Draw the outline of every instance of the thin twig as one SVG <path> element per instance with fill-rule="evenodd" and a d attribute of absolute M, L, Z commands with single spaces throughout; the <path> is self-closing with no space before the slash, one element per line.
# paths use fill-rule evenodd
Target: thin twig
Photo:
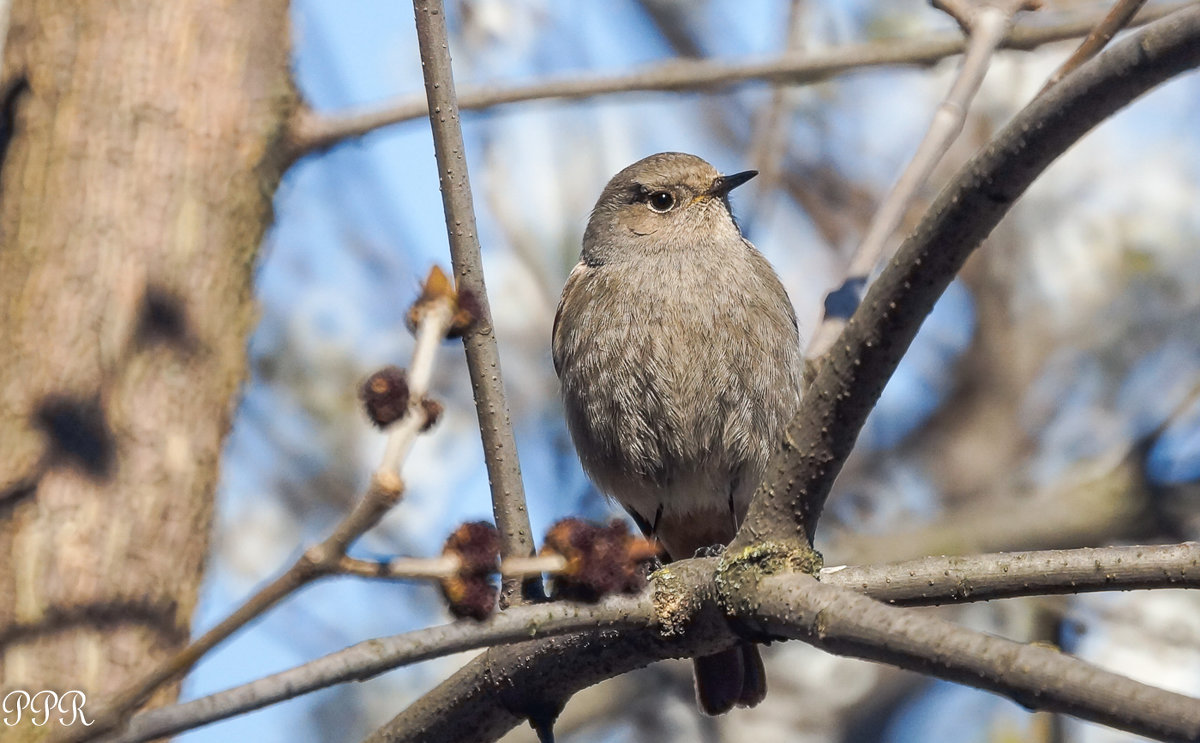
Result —
<path fill-rule="evenodd" d="M 513 578 L 524 578 L 546 574 L 553 575 L 568 569 L 568 561 L 564 556 L 557 554 L 548 554 L 530 557 L 510 557 L 501 562 L 501 575 Z"/>
<path fill-rule="evenodd" d="M 1065 76 L 1101 51 L 1121 29 L 1125 27 L 1144 4 L 1146 0 L 1118 0 L 1109 12 L 1092 30 L 1080 45 L 1048 79 L 1040 91 L 1039 95 L 1054 85 Z"/>
<path fill-rule="evenodd" d="M 262 588 L 218 624 L 167 659 L 149 674 L 120 692 L 97 715 L 93 727 L 83 729 L 67 729 L 65 736 L 69 741 L 90 739 L 119 725 L 160 686 L 186 673 L 201 657 L 235 632 L 301 587 L 319 578 L 338 572 L 340 562 L 351 543 L 374 526 L 399 501 L 404 489 L 398 471 L 400 462 L 425 424 L 427 413 L 420 400 L 430 383 L 438 340 L 445 337 L 451 321 L 449 301 L 444 298 L 435 302 L 422 316 L 417 329 L 417 340 L 408 381 L 411 396 L 409 406 L 401 419 L 388 427 L 388 440 L 380 468 L 374 473 L 366 493 L 323 541 L 308 548 L 287 571 Z"/>
<path fill-rule="evenodd" d="M 487 86 L 464 88 L 457 100 L 459 110 L 481 110 L 500 105 L 539 100 L 585 98 L 608 94 L 651 91 L 682 92 L 760 81 L 797 85 L 815 83 L 840 74 L 870 67 L 905 65 L 931 65 L 963 51 L 966 45 L 960 35 L 942 33 L 922 39 L 855 44 L 817 54 L 793 57 L 787 56 L 756 62 L 734 63 L 711 61 L 674 61 L 623 75 L 581 79 L 577 76 L 510 87 Z M 390 125 L 427 116 L 428 104 L 424 95 L 409 95 L 385 106 L 354 113 L 328 116 L 303 107 L 289 126 L 288 141 L 294 159 Z M 1095 26 L 1098 18 L 1092 15 L 1049 26 L 1015 29 L 1003 45 L 1006 49 L 1031 50 L 1046 44 L 1082 36 Z M 1140 15 L 1132 25 L 1142 25 L 1188 5 L 1181 3 L 1152 9 Z"/>
<path fill-rule="evenodd" d="M 371 578 L 422 580 L 441 580 L 449 578 L 459 573 L 463 560 L 452 554 L 431 558 L 399 557 L 381 561 L 375 561 L 344 557 L 337 564 L 335 573 Z M 550 554 L 541 556 L 525 557 L 510 556 L 501 561 L 499 573 L 503 577 L 520 579 L 547 574 L 553 575 L 568 569 L 568 560 L 560 554 Z"/>
<path fill-rule="evenodd" d="M 472 294 L 479 311 L 474 327 L 462 336 L 474 394 L 487 469 L 489 476 L 496 525 L 500 532 L 503 556 L 530 556 L 534 549 L 515 441 L 510 421 L 485 282 L 454 85 L 444 11 L 441 0 L 414 0 L 416 25 L 425 81 L 429 119 L 432 129 L 451 254 L 459 291 Z M 506 580 L 500 604 L 520 602 L 519 584 Z"/>
<path fill-rule="evenodd" d="M 452 554 L 431 558 L 398 557 L 382 561 L 364 560 L 345 556 L 340 559 L 335 571 L 340 574 L 371 578 L 422 580 L 442 580 L 453 576 L 462 568 L 462 560 Z"/>
<path fill-rule="evenodd" d="M 875 268 L 916 195 L 962 131 L 968 110 L 980 87 L 997 49 L 1010 32 L 1015 14 L 1026 7 L 1028 0 L 1009 0 L 1002 2 L 968 3 L 966 8 L 955 8 L 956 13 L 970 13 L 965 17 L 952 13 L 959 22 L 970 29 L 969 43 L 957 75 L 947 95 L 938 106 L 928 129 L 911 160 L 876 212 L 847 270 L 844 284 L 830 294 L 839 301 L 827 301 L 825 314 L 807 349 L 806 355 L 810 360 L 823 355 L 837 338 L 861 295 L 870 274 Z M 947 12 L 952 10 L 943 2 L 938 6 Z"/>
<path fill-rule="evenodd" d="M 760 197 L 755 200 L 754 223 L 763 223 L 769 215 L 768 211 L 773 201 L 770 197 L 779 183 L 781 171 L 787 159 L 788 127 L 790 120 L 790 92 L 784 85 L 776 84 L 772 87 L 771 99 L 764 105 L 756 134 L 752 137 L 750 145 L 750 160 L 759 172 L 755 188 Z M 792 56 L 802 52 L 805 29 L 805 0 L 791 0 L 785 43 L 785 54 Z"/>
<path fill-rule="evenodd" d="M 635 597 L 613 596 L 594 606 L 561 602 L 514 607 L 483 622 L 467 620 L 390 637 L 368 640 L 288 670 L 202 698 L 169 707 L 147 711 L 134 717 L 126 731 L 112 743 L 136 743 L 178 733 L 348 681 L 361 681 L 399 667 L 468 650 L 585 630 L 651 630 L 656 622 L 651 596 L 645 594 Z"/>

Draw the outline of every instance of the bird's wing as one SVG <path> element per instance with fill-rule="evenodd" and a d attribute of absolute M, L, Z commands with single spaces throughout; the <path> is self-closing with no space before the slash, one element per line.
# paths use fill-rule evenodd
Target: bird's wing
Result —
<path fill-rule="evenodd" d="M 582 260 L 572 270 L 566 281 L 555 315 L 552 331 L 552 355 L 556 375 L 561 376 L 563 345 L 560 336 L 561 323 L 565 306 L 572 300 L 573 290 L 575 286 L 590 269 Z"/>

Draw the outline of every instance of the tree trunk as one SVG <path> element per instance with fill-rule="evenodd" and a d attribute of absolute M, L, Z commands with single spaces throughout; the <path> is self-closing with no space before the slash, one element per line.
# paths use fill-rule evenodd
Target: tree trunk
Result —
<path fill-rule="evenodd" d="M 246 339 L 255 318 L 251 290 L 254 254 L 270 217 L 270 199 L 285 163 L 283 127 L 296 102 L 290 78 L 285 0 L 233 0 L 224 3 L 15 1 L 0 89 L 0 450 L 0 697 L 12 690 L 83 690 L 90 700 L 111 694 L 186 641 L 207 549 L 219 454 L 245 367 Z"/>

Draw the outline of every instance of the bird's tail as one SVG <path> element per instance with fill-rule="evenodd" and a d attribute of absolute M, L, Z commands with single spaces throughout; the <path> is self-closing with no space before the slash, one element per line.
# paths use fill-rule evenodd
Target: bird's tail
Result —
<path fill-rule="evenodd" d="M 766 696 L 766 682 L 764 666 L 757 647 L 749 642 L 740 644 L 719 653 L 694 659 L 694 672 L 697 697 L 700 708 L 708 715 L 718 715 L 727 712 L 735 706 L 754 707 Z"/>

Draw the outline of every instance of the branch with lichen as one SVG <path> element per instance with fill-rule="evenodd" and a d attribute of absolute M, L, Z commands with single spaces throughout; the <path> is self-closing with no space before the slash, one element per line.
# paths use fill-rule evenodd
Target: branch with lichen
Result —
<path fill-rule="evenodd" d="M 492 647 L 528 640 L 532 631 L 544 638 L 601 628 L 631 633 L 673 635 L 679 654 L 687 654 L 689 646 L 707 641 L 707 636 L 692 637 L 687 630 L 668 632 L 663 618 L 671 614 L 673 627 L 688 626 L 702 609 L 702 601 L 669 599 L 671 578 L 664 570 L 655 589 L 633 596 L 611 593 L 594 603 L 559 602 L 514 608 L 479 622 L 465 619 L 449 625 L 365 641 L 282 672 L 199 699 L 139 714 L 117 741 L 135 743 L 177 733 L 348 681 L 360 681 L 399 667 L 479 647 Z M 818 573 L 821 583 L 901 605 L 929 605 L 1081 591 L 1200 587 L 1200 545 L 1189 543 L 1174 545 L 1125 547 L 994 554 L 960 558 L 932 558 L 888 565 L 828 568 Z M 788 590 L 796 575 L 776 577 L 763 590 Z M 447 563 L 442 573 L 431 567 L 430 577 L 453 575 L 455 568 Z M 717 559 L 696 561 L 710 571 L 717 569 Z M 558 570 L 573 559 L 557 554 Z M 555 568 L 549 562 L 537 568 Z"/>
<path fill-rule="evenodd" d="M 474 661 L 367 738 L 372 743 L 409 740 L 421 736 L 448 743 L 497 739 L 523 719 L 554 710 L 579 689 L 661 659 L 706 654 L 728 647 L 737 640 L 725 616 L 733 616 L 747 639 L 795 638 L 838 653 L 878 660 L 950 680 L 991 689 L 1038 709 L 1060 709 L 1078 717 L 1144 733 L 1185 733 L 1194 728 L 1200 702 L 1104 671 L 1056 650 L 1004 640 L 965 629 L 927 613 L 886 606 L 872 599 L 894 600 L 897 604 L 924 605 L 994 598 L 994 594 L 1034 596 L 1072 590 L 1121 590 L 1125 588 L 1167 588 L 1200 585 L 1200 546 L 1190 544 L 985 555 L 955 561 L 948 559 L 819 571 L 819 582 L 804 572 L 786 572 L 764 577 L 712 557 L 672 563 L 654 576 L 652 589 L 640 598 L 654 601 L 658 624 L 652 628 L 630 628 L 602 638 L 583 632 L 490 650 L 485 675 Z M 1110 696 L 1096 689 L 1121 689 L 1130 699 L 1115 714 Z M 1008 663 L 1013 659 L 1037 663 L 1038 673 L 1010 673 Z M 939 568 L 981 590 L 964 593 L 961 583 L 934 579 Z M 1010 573 L 1026 583 L 1016 592 Z M 922 580 L 935 581 L 922 593 L 917 584 Z M 721 596 L 713 587 L 724 585 L 728 590 Z M 1043 570 L 1052 565 L 1061 570 L 1056 574 Z"/>

